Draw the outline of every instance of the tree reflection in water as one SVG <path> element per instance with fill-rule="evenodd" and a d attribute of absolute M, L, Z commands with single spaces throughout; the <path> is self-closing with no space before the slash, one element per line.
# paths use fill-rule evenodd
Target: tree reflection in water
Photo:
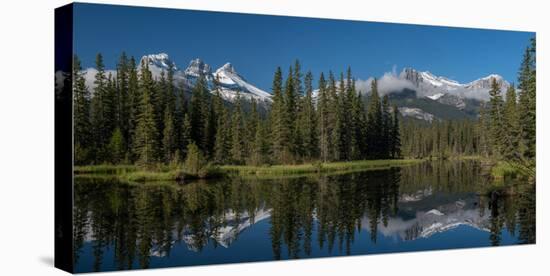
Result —
<path fill-rule="evenodd" d="M 433 162 L 407 167 L 337 175 L 290 178 L 270 180 L 232 178 L 179 185 L 171 183 L 139 184 L 121 183 L 111 179 L 99 178 L 77 178 L 75 186 L 74 223 L 75 261 L 78 265 L 85 250 L 91 250 L 92 267 L 85 270 L 100 271 L 104 262 L 116 264 L 114 269 L 148 268 L 152 257 L 168 257 L 176 244 L 184 244 L 189 250 L 198 254 L 209 244 L 228 248 L 239 239 L 239 234 L 260 220 L 267 220 L 270 224 L 265 238 L 270 239 L 273 259 L 294 258 L 314 256 L 313 248 L 331 255 L 335 252 L 349 255 L 357 235 L 367 232 L 373 244 L 377 242 L 379 234 L 398 237 L 404 242 L 430 237 L 463 224 L 489 233 L 489 244 L 500 245 L 504 231 L 517 238 L 517 243 L 535 243 L 535 185 L 517 185 L 512 196 L 479 197 L 475 194 L 488 181 L 482 176 L 480 165 L 475 162 Z M 107 257 L 106 251 L 114 252 Z"/>

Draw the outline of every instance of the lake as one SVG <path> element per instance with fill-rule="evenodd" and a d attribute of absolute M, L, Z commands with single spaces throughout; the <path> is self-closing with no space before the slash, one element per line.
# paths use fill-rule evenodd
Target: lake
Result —
<path fill-rule="evenodd" d="M 122 183 L 106 177 L 79 177 L 75 178 L 74 213 L 75 272 L 109 271 L 114 270 L 277 260 L 477 247 L 535 243 L 535 185 L 516 181 L 506 184 L 512 186 L 507 193 L 495 193 L 485 196 L 486 187 L 491 184 L 478 161 L 444 161 L 423 163 L 397 168 L 330 175 L 296 176 L 273 179 L 232 177 L 183 184 L 173 183 Z"/>

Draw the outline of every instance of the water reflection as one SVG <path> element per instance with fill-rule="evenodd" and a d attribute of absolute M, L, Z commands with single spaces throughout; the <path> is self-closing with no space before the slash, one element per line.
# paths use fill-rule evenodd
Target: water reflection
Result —
<path fill-rule="evenodd" d="M 75 258 L 77 271 L 94 271 L 264 260 L 407 251 L 535 242 L 535 198 L 534 185 L 517 185 L 512 196 L 501 196 L 496 193 L 489 197 L 477 196 L 477 192 L 487 183 L 477 162 L 443 162 L 422 164 L 408 167 L 339 175 L 270 180 L 231 178 L 220 180 L 179 185 L 170 183 L 160 184 L 139 184 L 119 183 L 110 179 L 78 178 L 75 184 Z"/>

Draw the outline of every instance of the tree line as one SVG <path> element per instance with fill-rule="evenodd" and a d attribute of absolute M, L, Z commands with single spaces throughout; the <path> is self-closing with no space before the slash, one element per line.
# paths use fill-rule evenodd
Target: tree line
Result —
<path fill-rule="evenodd" d="M 525 51 L 518 75 L 518 83 L 517 87 L 513 84 L 505 91 L 501 91 L 501 87 L 495 78 L 491 79 L 490 100 L 481 106 L 478 120 L 447 121 L 421 122 L 417 120 L 404 120 L 403 124 L 402 145 L 403 155 L 418 158 L 434 157 L 443 158 L 455 155 L 479 155 L 490 158 L 508 161 L 522 168 L 530 175 L 534 175 L 536 154 L 536 42 L 533 38 Z"/>
<path fill-rule="evenodd" d="M 74 57 L 73 75 L 75 164 L 128 164 L 153 165 L 159 163 L 179 163 L 186 159 L 199 163 L 260 165 L 265 164 L 291 164 L 319 161 L 323 162 L 356 160 L 401 158 L 400 118 L 397 107 L 391 107 L 388 97 L 378 95 L 377 81 L 373 81 L 366 107 L 361 94 L 355 90 L 355 83 L 349 67 L 345 76 L 341 73 L 338 81 L 331 71 L 327 80 L 322 72 L 318 82 L 318 92 L 313 90 L 313 75 L 310 71 L 303 75 L 298 59 L 289 69 L 286 80 L 280 67 L 275 70 L 272 90 L 273 100 L 266 112 L 260 112 L 258 104 L 253 98 L 248 102 L 241 98 L 239 90 L 235 102 L 230 104 L 222 98 L 219 80 L 214 79 L 211 88 L 204 75 L 200 75 L 192 88 L 175 84 L 173 65 L 160 73 L 160 77 L 154 78 L 145 59 L 139 67 L 134 58 L 122 53 L 118 61 L 115 74 L 107 73 L 101 53 L 96 56 L 95 65 L 96 72 L 93 90 L 86 86 L 85 78 L 78 56 Z"/>
<path fill-rule="evenodd" d="M 490 100 L 487 105 L 481 113 L 480 120 L 480 127 L 486 131 L 482 132 L 484 144 L 483 153 L 487 155 L 492 155 L 502 159 L 514 162 L 522 166 L 529 173 L 534 176 L 536 156 L 536 41 L 534 37 L 525 51 L 518 75 L 518 88 L 520 91 L 519 96 L 513 84 L 505 93 L 505 99 L 503 99 L 503 93 L 495 80 L 493 79 L 490 92 Z"/>
<path fill-rule="evenodd" d="M 401 117 L 398 108 L 390 103 L 388 96 L 380 96 L 376 79 L 371 84 L 371 92 L 365 97 L 355 89 L 355 81 L 349 67 L 345 74 L 321 73 L 318 79 L 317 90 L 313 89 L 314 76 L 311 72 L 302 73 L 299 61 L 290 66 L 285 79 L 280 66 L 275 71 L 272 86 L 272 103 L 262 113 L 256 100 L 244 101 L 238 91 L 235 102 L 229 103 L 222 98 L 219 80 L 214 79 L 211 86 L 204 75 L 200 76 L 192 87 L 175 84 L 173 65 L 154 79 L 146 61 L 138 67 L 134 58 L 122 53 L 118 61 L 115 75 L 106 72 L 101 53 L 96 56 L 94 89 L 87 87 L 78 56 L 74 58 L 74 99 L 75 163 L 80 165 L 105 163 L 153 165 L 159 163 L 180 163 L 184 160 L 198 168 L 205 163 L 250 165 L 345 161 L 371 159 L 388 159 L 405 157 L 420 158 L 435 157 L 443 159 L 458 155 L 476 155 L 512 161 L 533 172 L 535 165 L 536 133 L 536 42 L 534 38 L 526 49 L 520 69 L 517 88 L 512 84 L 504 97 L 497 80 L 492 80 L 489 102 L 482 105 L 478 120 L 436 120 L 430 123 Z"/>

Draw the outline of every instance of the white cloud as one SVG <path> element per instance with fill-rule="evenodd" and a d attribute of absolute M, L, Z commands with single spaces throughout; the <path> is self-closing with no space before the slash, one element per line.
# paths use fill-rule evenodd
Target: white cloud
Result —
<path fill-rule="evenodd" d="M 398 74 L 397 76 L 395 65 L 391 72 L 386 72 L 382 77 L 378 79 L 378 90 L 380 95 L 383 95 L 394 92 L 401 91 L 406 88 L 411 89 L 416 89 L 413 83 L 407 80 L 399 78 Z M 372 77 L 364 81 L 360 79 L 356 80 L 356 89 L 361 93 L 369 93 L 371 89 L 371 84 L 373 79 Z"/>

